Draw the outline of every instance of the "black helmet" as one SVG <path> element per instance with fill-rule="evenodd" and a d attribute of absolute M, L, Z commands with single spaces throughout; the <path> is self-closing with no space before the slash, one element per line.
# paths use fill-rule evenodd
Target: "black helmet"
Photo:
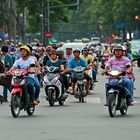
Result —
<path fill-rule="evenodd" d="M 83 51 L 88 51 L 89 50 L 86 46 L 85 48 L 84 46 Z"/>
<path fill-rule="evenodd" d="M 88 54 L 89 49 L 86 47 L 84 47 L 82 51 L 83 54 Z"/>
<path fill-rule="evenodd" d="M 2 46 L 1 51 L 6 52 L 8 52 L 8 46 Z"/>

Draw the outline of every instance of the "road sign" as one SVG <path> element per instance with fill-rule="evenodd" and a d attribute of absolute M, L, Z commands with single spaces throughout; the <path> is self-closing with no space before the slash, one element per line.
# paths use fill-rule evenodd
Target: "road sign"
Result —
<path fill-rule="evenodd" d="M 46 32 L 45 36 L 47 39 L 52 37 L 52 36 L 51 32 Z"/>

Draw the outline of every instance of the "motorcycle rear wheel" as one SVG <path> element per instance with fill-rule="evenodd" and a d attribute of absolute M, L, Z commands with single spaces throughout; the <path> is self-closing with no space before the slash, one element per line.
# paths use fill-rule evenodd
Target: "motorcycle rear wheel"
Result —
<path fill-rule="evenodd" d="M 116 101 L 116 95 L 114 94 L 109 94 L 108 97 L 108 109 L 110 117 L 115 117 L 117 108 Z"/>
<path fill-rule="evenodd" d="M 120 109 L 121 116 L 122 115 L 126 115 L 127 113 L 127 108 L 123 109 Z"/>
<path fill-rule="evenodd" d="M 17 118 L 19 116 L 20 112 L 20 101 L 21 99 L 19 95 L 17 94 L 15 94 L 11 96 L 11 112 L 14 118 Z"/>
<path fill-rule="evenodd" d="M 59 101 L 59 105 L 62 106 L 64 105 L 64 101 Z"/>
<path fill-rule="evenodd" d="M 27 108 L 27 113 L 30 117 L 31 116 L 33 115 L 35 110 L 35 106 L 33 105 L 29 105 L 28 110 Z"/>

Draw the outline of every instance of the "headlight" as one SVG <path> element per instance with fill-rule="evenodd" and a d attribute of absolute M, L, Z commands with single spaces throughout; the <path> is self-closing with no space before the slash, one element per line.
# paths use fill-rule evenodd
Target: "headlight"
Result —
<path fill-rule="evenodd" d="M 115 76 L 119 75 L 121 73 L 117 70 L 114 70 L 110 72 L 110 75 Z"/>

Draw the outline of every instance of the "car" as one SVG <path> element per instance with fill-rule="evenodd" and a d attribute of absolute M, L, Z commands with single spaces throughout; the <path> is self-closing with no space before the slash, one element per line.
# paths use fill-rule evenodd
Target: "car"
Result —
<path fill-rule="evenodd" d="M 130 50 L 133 57 L 133 61 L 134 61 L 138 60 L 139 54 L 140 44 L 140 40 L 134 40 L 130 41 Z"/>
<path fill-rule="evenodd" d="M 73 43 L 65 43 L 62 45 L 63 46 L 59 48 L 65 51 L 63 52 L 66 53 L 66 48 L 72 48 L 72 50 L 75 50 L 76 48 L 80 49 L 81 52 L 82 50 L 85 46 L 85 44 L 81 42 L 76 42 L 78 43 L 75 42 L 71 42 Z"/>

